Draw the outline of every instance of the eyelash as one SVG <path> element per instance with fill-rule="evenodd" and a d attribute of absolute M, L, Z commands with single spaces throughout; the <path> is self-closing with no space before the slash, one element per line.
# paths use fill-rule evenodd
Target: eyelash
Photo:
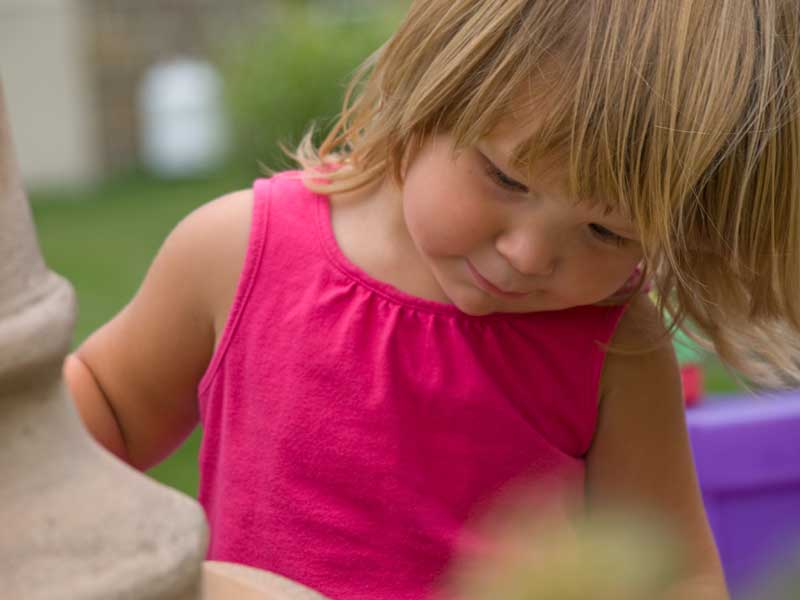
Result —
<path fill-rule="evenodd" d="M 592 232 L 592 234 L 603 242 L 622 247 L 629 240 L 615 233 L 600 225 L 592 223 L 588 226 Z"/>
<path fill-rule="evenodd" d="M 511 179 L 506 175 L 492 163 L 484 157 L 486 172 L 493 181 L 501 187 L 507 190 L 515 192 L 526 192 L 528 191 L 526 187 Z"/>
<path fill-rule="evenodd" d="M 527 188 L 511 179 L 484 156 L 486 171 L 490 178 L 499 186 L 507 190 L 517 192 L 527 192 Z M 592 223 L 589 227 L 593 235 L 601 241 L 608 244 L 612 244 L 620 247 L 625 245 L 627 239 L 615 233 L 600 225 Z"/>

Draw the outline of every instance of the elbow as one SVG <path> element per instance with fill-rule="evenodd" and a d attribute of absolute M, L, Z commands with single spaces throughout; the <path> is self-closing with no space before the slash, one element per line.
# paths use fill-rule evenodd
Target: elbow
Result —
<path fill-rule="evenodd" d="M 62 370 L 62 374 L 75 407 L 86 430 L 95 441 L 108 451 L 127 464 L 131 464 L 122 428 L 111 403 L 88 364 L 75 352 L 66 357 Z"/>

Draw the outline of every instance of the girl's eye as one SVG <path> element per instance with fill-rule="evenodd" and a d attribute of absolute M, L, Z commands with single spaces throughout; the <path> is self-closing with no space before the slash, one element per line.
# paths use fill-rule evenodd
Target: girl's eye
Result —
<path fill-rule="evenodd" d="M 484 157 L 486 167 L 486 171 L 490 178 L 501 187 L 510 191 L 527 193 L 528 189 L 526 186 L 516 181 L 509 177 L 488 160 Z"/>
<path fill-rule="evenodd" d="M 618 246 L 623 246 L 628 240 L 621 236 L 598 224 L 591 223 L 589 227 L 595 237 L 606 243 L 612 244 Z"/>

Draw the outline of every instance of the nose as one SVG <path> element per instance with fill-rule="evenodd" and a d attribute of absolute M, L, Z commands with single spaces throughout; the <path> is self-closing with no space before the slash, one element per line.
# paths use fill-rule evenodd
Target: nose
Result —
<path fill-rule="evenodd" d="M 515 270 L 525 275 L 542 276 L 551 275 L 555 270 L 559 261 L 558 251 L 559 245 L 556 232 L 547 230 L 543 225 L 511 227 L 496 238 L 496 249 L 509 263 Z"/>

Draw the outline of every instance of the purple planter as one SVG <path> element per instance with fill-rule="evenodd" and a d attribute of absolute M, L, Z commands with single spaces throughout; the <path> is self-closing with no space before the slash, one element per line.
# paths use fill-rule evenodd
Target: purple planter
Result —
<path fill-rule="evenodd" d="M 800 390 L 759 396 L 715 396 L 707 398 L 702 405 L 687 410 L 687 421 L 698 474 L 708 515 L 721 555 L 728 583 L 734 598 L 776 569 L 793 553 L 800 552 Z"/>

